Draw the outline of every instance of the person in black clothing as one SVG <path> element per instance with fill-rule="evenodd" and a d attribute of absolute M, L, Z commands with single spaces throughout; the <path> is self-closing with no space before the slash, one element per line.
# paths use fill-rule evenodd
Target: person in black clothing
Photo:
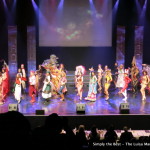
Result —
<path fill-rule="evenodd" d="M 15 111 L 9 111 L 9 112 L 2 114 L 0 114 L 0 127 L 1 145 L 3 147 L 5 147 L 5 149 L 14 149 L 12 148 L 19 149 L 23 149 L 20 146 L 20 145 L 23 146 L 24 149 L 28 149 L 30 147 L 32 150 L 31 139 L 31 127 L 29 122 L 25 116 L 19 112 Z"/>
<path fill-rule="evenodd" d="M 111 124 L 109 128 L 108 128 L 106 133 L 104 137 L 104 141 L 106 142 L 110 142 L 111 143 L 116 142 L 116 141 L 118 137 L 115 131 L 114 130 L 114 126 L 112 125 Z"/>
<path fill-rule="evenodd" d="M 52 114 L 46 117 L 45 123 L 44 126 L 39 127 L 33 130 L 32 135 L 32 141 L 35 148 L 40 149 L 38 148 L 48 150 L 52 149 L 61 150 L 75 150 L 76 146 L 75 136 L 71 130 L 68 126 L 67 120 L 65 119 L 63 119 L 55 113 Z M 65 131 L 65 133 L 62 132 L 63 128 Z"/>
<path fill-rule="evenodd" d="M 123 129 L 125 130 L 123 131 L 125 132 L 121 133 L 120 140 L 121 143 L 130 142 L 132 142 L 130 141 L 134 138 L 132 132 L 130 132 L 128 131 L 128 127 L 126 125 Z"/>
<path fill-rule="evenodd" d="M 89 140 L 89 149 L 94 149 L 93 144 L 94 143 L 96 142 L 97 143 L 101 142 L 100 141 L 100 135 L 97 131 L 97 128 L 94 124 L 91 129 L 91 131 L 88 138 Z"/>
<path fill-rule="evenodd" d="M 117 61 L 114 65 L 113 72 L 113 81 L 115 85 L 115 87 L 117 82 L 118 76 L 118 64 Z"/>
<path fill-rule="evenodd" d="M 88 146 L 87 137 L 86 139 L 85 129 L 84 125 L 80 125 L 78 131 L 76 133 L 76 137 L 78 148 L 80 150 L 84 149 L 83 148 Z"/>

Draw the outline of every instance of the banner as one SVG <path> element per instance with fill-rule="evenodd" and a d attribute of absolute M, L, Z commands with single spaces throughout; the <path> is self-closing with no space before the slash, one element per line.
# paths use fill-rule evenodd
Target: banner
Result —
<path fill-rule="evenodd" d="M 27 58 L 28 72 L 28 76 L 31 70 L 35 71 L 36 69 L 36 36 L 35 27 L 33 26 L 28 26 L 27 29 Z"/>
<path fill-rule="evenodd" d="M 123 26 L 117 26 L 117 38 L 116 53 L 116 63 L 117 61 L 119 65 L 122 64 L 126 63 L 125 62 L 125 27 Z"/>
<path fill-rule="evenodd" d="M 134 55 L 136 60 L 136 64 L 140 70 L 142 70 L 143 56 L 143 39 L 144 27 L 142 26 L 135 26 L 135 36 L 134 49 L 135 47 L 134 51 Z"/>
<path fill-rule="evenodd" d="M 8 26 L 8 63 L 9 69 L 10 81 L 13 81 L 9 83 L 14 83 L 15 77 L 17 73 L 17 67 L 18 69 L 17 64 L 18 66 L 17 61 L 17 27 L 15 26 Z"/>

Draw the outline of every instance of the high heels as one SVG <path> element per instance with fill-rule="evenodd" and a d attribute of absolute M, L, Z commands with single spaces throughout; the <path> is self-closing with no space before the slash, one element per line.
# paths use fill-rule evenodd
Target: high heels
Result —
<path fill-rule="evenodd" d="M 146 97 L 143 97 L 142 100 L 146 100 Z"/>

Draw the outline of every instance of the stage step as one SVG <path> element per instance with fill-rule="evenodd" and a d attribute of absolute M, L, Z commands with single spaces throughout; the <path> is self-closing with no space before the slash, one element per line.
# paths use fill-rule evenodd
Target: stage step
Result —
<path fill-rule="evenodd" d="M 75 71 L 67 71 L 67 85 L 72 86 L 74 86 L 75 82 Z M 84 85 L 88 85 L 89 83 L 89 73 L 86 73 L 86 75 L 84 75 L 83 79 Z"/>

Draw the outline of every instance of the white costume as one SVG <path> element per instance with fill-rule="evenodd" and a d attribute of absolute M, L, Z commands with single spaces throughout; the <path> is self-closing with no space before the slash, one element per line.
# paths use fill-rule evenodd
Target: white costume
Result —
<path fill-rule="evenodd" d="M 118 77 L 116 85 L 116 87 L 120 88 L 124 87 L 124 83 L 125 85 L 124 80 L 124 69 L 119 69 L 118 72 Z"/>
<path fill-rule="evenodd" d="M 50 76 L 46 76 L 46 78 L 45 78 L 43 87 L 42 92 L 42 97 L 45 99 L 47 99 L 51 97 L 51 87 Z"/>

